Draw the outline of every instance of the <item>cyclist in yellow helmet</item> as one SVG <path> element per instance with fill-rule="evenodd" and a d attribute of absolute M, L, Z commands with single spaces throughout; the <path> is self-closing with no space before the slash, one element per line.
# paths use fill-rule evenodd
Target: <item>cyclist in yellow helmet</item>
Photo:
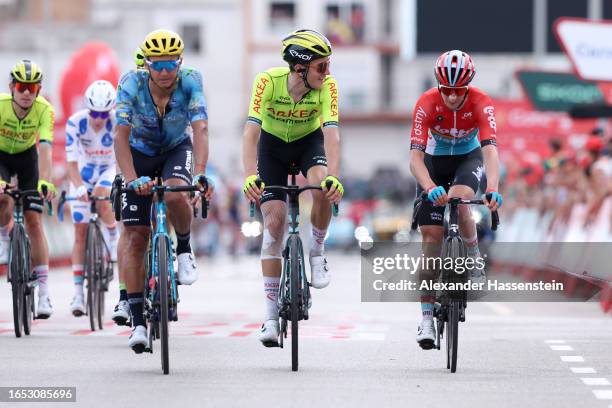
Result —
<path fill-rule="evenodd" d="M 286 195 L 279 191 L 267 191 L 264 195 L 254 182 L 259 177 L 265 185 L 287 185 L 288 170 L 291 163 L 299 165 L 309 184 L 320 184 L 324 187 L 327 180 L 332 181 L 332 188 L 324 191 L 312 190 L 313 204 L 311 215 L 312 233 L 310 253 L 311 281 L 313 288 L 324 288 L 330 283 L 330 274 L 324 252 L 324 241 L 331 218 L 330 201 L 339 203 L 344 190 L 338 179 L 340 167 L 340 143 L 338 123 L 338 89 L 336 81 L 330 75 L 331 44 L 325 36 L 315 30 L 296 30 L 282 40 L 282 56 L 289 67 L 273 68 L 258 74 L 254 81 L 248 116 L 243 135 L 243 161 L 246 177 L 243 189 L 250 202 L 261 198 L 261 208 L 264 220 L 264 227 L 261 260 L 266 298 L 267 314 L 259 339 L 267 347 L 277 346 L 279 330 L 277 299 L 281 269 L 281 254 L 287 214 Z"/>
<path fill-rule="evenodd" d="M 166 185 L 188 185 L 204 176 L 208 155 L 207 108 L 203 90 L 202 76 L 198 70 L 182 67 L 183 41 L 177 33 L 169 30 L 155 30 L 147 35 L 141 46 L 144 57 L 144 70 L 131 70 L 123 75 L 119 82 L 116 108 L 117 122 L 114 140 L 116 159 L 127 185 L 135 190 L 125 194 L 122 210 L 123 229 L 118 248 L 118 266 L 121 274 L 125 275 L 133 329 L 127 345 L 136 352 L 141 352 L 148 341 L 143 312 L 144 255 L 150 232 L 151 189 L 154 184 L 153 179 L 160 174 Z M 177 238 L 176 252 L 178 265 L 177 278 L 182 285 L 190 285 L 198 279 L 198 272 L 190 241 L 190 229 L 192 214 L 188 194 L 172 193 L 165 197 Z M 193 130 L 193 142 L 187 130 L 190 124 Z M 213 183 L 209 182 L 208 198 L 212 193 Z M 192 177 L 192 162 L 197 176 Z"/>
<path fill-rule="evenodd" d="M 22 190 L 38 190 L 39 194 L 27 196 L 24 208 L 26 229 L 31 241 L 31 253 L 34 270 L 38 276 L 39 296 L 37 311 L 37 318 L 47 319 L 52 313 L 47 281 L 49 257 L 47 243 L 42 224 L 43 197 L 42 186 L 46 186 L 47 190 L 46 199 L 51 200 L 55 194 L 55 186 L 49 181 L 51 177 L 53 129 L 54 123 L 54 110 L 50 103 L 40 95 L 43 73 L 39 66 L 31 60 L 24 59 L 18 62 L 10 72 L 10 94 L 0 93 L 0 263 L 6 263 L 8 259 L 9 239 L 9 230 L 12 217 L 12 204 L 9 197 L 3 193 L 13 175 L 17 177 L 17 187 Z"/>

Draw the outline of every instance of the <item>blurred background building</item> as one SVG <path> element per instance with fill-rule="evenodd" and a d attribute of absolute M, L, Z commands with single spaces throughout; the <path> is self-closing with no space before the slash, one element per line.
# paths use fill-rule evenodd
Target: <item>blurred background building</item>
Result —
<path fill-rule="evenodd" d="M 27 57 L 39 62 L 45 73 L 43 93 L 55 105 L 59 115 L 56 133 L 57 177 L 62 178 L 63 120 L 80 105 L 80 94 L 87 84 L 77 84 L 75 71 L 105 72 L 115 63 L 121 72 L 134 68 L 132 54 L 147 32 L 160 27 L 176 30 L 185 40 L 185 64 L 203 71 L 210 118 L 211 164 L 228 189 L 218 200 L 220 224 L 226 223 L 224 208 L 233 208 L 238 230 L 242 221 L 236 192 L 242 181 L 241 140 L 252 81 L 258 71 L 284 64 L 280 55 L 280 40 L 296 28 L 314 28 L 326 34 L 334 44 L 331 74 L 339 81 L 343 179 L 347 193 L 345 218 L 336 221 L 337 229 L 351 232 L 366 221 L 368 232 L 378 238 L 391 238 L 407 225 L 415 183 L 409 172 L 409 138 L 412 109 L 421 92 L 435 85 L 432 66 L 437 56 L 448 49 L 461 49 L 471 54 L 478 70 L 473 84 L 494 97 L 509 217 L 516 208 L 533 204 L 529 194 L 538 196 L 536 203 L 547 203 L 538 193 L 567 198 L 567 186 L 561 186 L 558 164 L 575 163 L 586 179 L 584 189 L 575 195 L 589 196 L 588 184 L 589 154 L 585 146 L 591 136 L 599 137 L 606 144 L 611 135 L 608 119 L 573 120 L 565 109 L 544 110 L 536 108 L 519 80 L 518 71 L 540 71 L 573 74 L 571 63 L 562 51 L 554 33 L 554 21 L 561 16 L 612 20 L 612 0 L 514 0 L 511 4 L 487 0 L 460 2 L 453 0 L 0 0 L 0 71 L 7 73 L 16 60 Z M 102 56 L 74 58 L 76 53 L 92 41 L 105 44 L 111 50 Z M 580 98 L 560 85 L 546 94 L 550 100 Z M 610 91 L 596 91 L 596 100 L 610 98 Z M 72 86 L 71 96 L 62 95 Z"/>

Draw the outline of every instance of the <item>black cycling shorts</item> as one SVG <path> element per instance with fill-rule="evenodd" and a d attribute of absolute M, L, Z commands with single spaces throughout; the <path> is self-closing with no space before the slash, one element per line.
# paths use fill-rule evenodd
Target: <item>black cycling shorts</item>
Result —
<path fill-rule="evenodd" d="M 288 143 L 262 130 L 258 144 L 258 155 L 257 164 L 258 176 L 267 186 L 274 185 L 287 186 L 290 164 L 296 164 L 305 178 L 310 167 L 320 165 L 327 166 L 327 160 L 325 154 L 323 131 L 319 127 L 317 130 L 294 142 Z M 271 190 L 263 192 L 261 203 L 272 200 L 279 200 L 286 201 L 286 193 L 278 190 Z"/>
<path fill-rule="evenodd" d="M 464 185 L 469 187 L 476 193 L 480 184 L 481 179 L 484 175 L 484 171 L 483 158 L 481 149 L 476 149 L 465 155 L 455 155 L 433 156 L 425 153 L 424 161 L 426 166 L 432 179 L 437 186 L 443 186 L 448 194 L 452 185 Z M 443 225 L 445 206 L 435 206 L 428 200 L 424 200 L 418 215 L 418 225 Z M 421 186 L 417 184 L 417 197 L 419 197 L 423 191 Z"/>
<path fill-rule="evenodd" d="M 21 190 L 37 190 L 39 178 L 38 159 L 38 155 L 37 146 L 35 145 L 23 152 L 14 154 L 10 154 L 0 151 L 0 178 L 9 183 L 12 176 L 17 176 L 17 187 Z M 39 194 L 28 194 L 24 200 L 24 211 L 33 211 L 42 213 L 43 209 L 43 201 Z"/>
<path fill-rule="evenodd" d="M 131 151 L 134 167 L 138 177 L 147 176 L 152 178 L 161 177 L 165 181 L 172 178 L 177 178 L 182 180 L 188 184 L 192 183 L 192 144 L 190 139 L 187 139 L 170 151 L 154 157 L 148 156 L 132 148 Z M 122 194 L 122 206 L 121 215 L 124 225 L 129 226 L 146 226 L 150 224 L 150 215 L 152 200 L 152 195 L 144 196 L 139 195 L 131 191 L 126 193 Z"/>

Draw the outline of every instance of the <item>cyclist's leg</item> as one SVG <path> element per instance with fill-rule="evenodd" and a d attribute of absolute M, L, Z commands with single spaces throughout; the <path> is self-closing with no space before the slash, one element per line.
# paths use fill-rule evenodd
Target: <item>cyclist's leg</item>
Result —
<path fill-rule="evenodd" d="M 417 222 L 422 234 L 422 249 L 426 260 L 440 256 L 444 232 L 444 217 L 445 207 L 435 206 L 426 199 L 422 203 Z M 435 330 L 433 322 L 433 315 L 435 296 L 435 290 L 421 290 L 421 308 L 422 320 L 417 333 L 417 341 L 424 350 L 433 348 L 435 340 Z M 448 190 L 454 171 L 447 158 L 440 159 L 426 154 L 424 162 L 434 183 L 442 186 Z M 419 286 L 424 281 L 437 281 L 437 270 L 433 262 L 426 262 L 419 272 Z M 423 193 L 421 186 L 417 186 L 417 198 Z"/>
<path fill-rule="evenodd" d="M 24 202 L 24 215 L 26 228 L 31 244 L 31 253 L 33 269 L 37 276 L 39 301 L 37 310 L 38 318 L 48 318 L 52 313 L 52 307 L 50 302 L 48 285 L 49 259 L 48 246 L 43 227 L 42 219 L 43 201 L 41 197 L 37 194 L 32 194 L 27 196 Z M 18 181 L 18 187 L 23 190 L 37 189 L 39 176 L 38 169 L 38 155 L 35 146 L 19 154 L 19 159 L 20 165 L 15 168 Z"/>
<path fill-rule="evenodd" d="M 190 243 L 192 215 L 192 211 L 189 198 L 189 193 L 171 193 L 164 196 L 168 207 L 168 215 L 171 220 L 174 227 L 177 239 L 177 246 L 176 250 L 178 265 L 177 277 L 180 283 L 185 285 L 189 285 L 195 282 L 198 278 L 198 272 L 195 258 Z M 192 175 L 191 171 L 192 163 L 192 146 L 191 141 L 187 139 L 171 151 L 167 153 L 161 174 L 166 185 L 173 186 L 179 186 L 190 185 L 192 181 Z"/>
<path fill-rule="evenodd" d="M 286 193 L 276 190 L 265 191 L 261 199 L 261 208 L 263 219 L 263 235 L 261 253 L 261 264 L 264 283 L 264 288 L 266 311 L 266 319 L 262 327 L 259 338 L 264 345 L 269 347 L 278 345 L 278 307 L 277 303 L 282 269 L 282 252 L 285 233 L 287 229 L 287 214 Z M 286 159 L 291 158 L 283 155 L 282 147 L 275 137 L 262 131 L 258 147 L 258 175 L 265 185 L 287 185 L 287 177 L 289 164 Z"/>
<path fill-rule="evenodd" d="M 10 197 L 4 194 L 0 196 L 0 264 L 8 263 L 9 242 L 10 238 L 9 235 L 11 226 L 12 214 L 13 210 L 12 205 L 12 201 Z M 0 178 L 6 182 L 10 182 L 12 172 L 8 164 L 9 155 L 0 151 Z"/>
<path fill-rule="evenodd" d="M 80 201 L 70 201 L 70 210 L 75 229 L 75 239 L 71 256 L 72 262 L 73 277 L 75 288 L 75 293 L 70 307 L 72 313 L 76 316 L 80 316 L 85 313 L 83 288 L 84 276 L 84 267 L 87 229 L 90 213 L 89 203 Z M 77 191 L 71 183 L 69 192 L 69 196 L 73 197 Z"/>
<path fill-rule="evenodd" d="M 124 228 L 119 239 L 118 250 L 118 268 L 121 274 L 125 275 L 128 300 L 132 317 L 133 334 L 137 327 L 141 327 L 140 332 L 146 327 L 143 315 L 143 295 L 145 274 L 144 265 L 144 258 L 150 234 L 150 216 L 152 196 L 139 196 L 131 190 L 122 195 L 122 207 L 121 216 Z M 146 156 L 132 148 L 131 152 L 135 170 L 138 177 L 144 176 L 155 177 L 160 166 L 160 158 Z M 146 342 L 146 338 L 140 338 L 139 341 Z M 128 345 L 133 346 L 130 340 L 128 340 Z"/>

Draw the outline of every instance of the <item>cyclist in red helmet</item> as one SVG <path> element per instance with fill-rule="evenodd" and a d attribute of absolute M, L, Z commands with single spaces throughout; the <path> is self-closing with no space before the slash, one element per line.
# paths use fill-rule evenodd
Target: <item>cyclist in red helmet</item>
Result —
<path fill-rule="evenodd" d="M 418 219 L 423 238 L 425 256 L 440 256 L 444 231 L 443 223 L 445 206 L 449 198 L 458 197 L 465 199 L 473 199 L 477 192 L 482 177 L 486 172 L 487 193 L 493 193 L 488 205 L 492 212 L 501 206 L 502 198 L 498 192 L 499 172 L 499 162 L 496 144 L 496 124 L 493 105 L 490 98 L 480 89 L 469 86 L 475 75 L 475 64 L 468 54 L 459 50 L 452 50 L 442 54 L 435 62 L 434 72 L 438 87 L 427 90 L 419 99 L 414 107 L 411 137 L 410 168 L 418 183 L 417 196 L 426 191 L 428 199 L 422 205 Z M 423 349 L 433 349 L 435 334 L 433 315 L 434 292 L 426 291 L 421 293 L 422 322 L 418 330 L 417 341 Z M 469 207 L 459 206 L 460 232 L 469 257 L 480 257 L 476 229 Z M 469 276 L 471 281 L 477 283 L 487 282 L 484 270 L 472 269 Z M 425 269 L 420 272 L 421 279 L 433 279 L 434 272 Z"/>

